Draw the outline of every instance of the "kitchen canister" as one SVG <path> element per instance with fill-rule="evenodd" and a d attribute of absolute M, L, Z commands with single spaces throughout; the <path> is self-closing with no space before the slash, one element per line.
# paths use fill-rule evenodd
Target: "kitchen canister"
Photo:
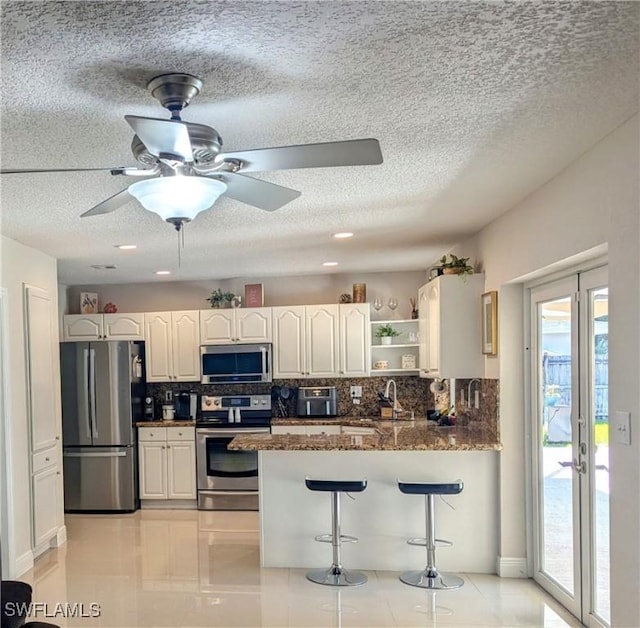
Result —
<path fill-rule="evenodd" d="M 168 421 L 173 420 L 174 418 L 175 409 L 173 405 L 163 405 L 162 408 L 162 416 L 163 420 Z"/>
<path fill-rule="evenodd" d="M 353 283 L 353 303 L 366 303 L 366 283 Z"/>

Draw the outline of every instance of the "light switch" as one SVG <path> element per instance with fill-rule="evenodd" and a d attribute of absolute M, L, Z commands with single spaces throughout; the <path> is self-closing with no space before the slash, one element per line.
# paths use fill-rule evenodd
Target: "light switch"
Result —
<path fill-rule="evenodd" d="M 630 412 L 616 411 L 614 416 L 613 433 L 612 437 L 614 442 L 620 444 L 627 445 L 631 445 L 630 424 Z"/>

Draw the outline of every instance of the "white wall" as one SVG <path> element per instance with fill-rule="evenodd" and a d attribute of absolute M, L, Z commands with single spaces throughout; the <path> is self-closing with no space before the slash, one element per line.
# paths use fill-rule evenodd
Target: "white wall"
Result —
<path fill-rule="evenodd" d="M 631 447 L 613 444 L 611 450 L 611 562 L 612 626 L 636 626 L 640 625 L 640 506 L 640 387 L 640 340 L 639 329 L 640 293 L 638 248 L 640 241 L 638 182 L 640 163 L 638 153 L 638 115 L 617 129 L 532 195 L 455 250 L 459 253 L 475 255 L 486 274 L 486 290 L 499 289 L 499 356 L 486 360 L 486 377 L 500 377 L 500 401 L 501 435 L 505 450 L 501 455 L 500 485 L 502 509 L 501 518 L 501 557 L 524 557 L 526 552 L 522 524 L 525 520 L 525 419 L 523 364 L 524 360 L 522 279 L 575 264 L 608 251 L 610 285 L 609 396 L 611 413 L 620 410 L 631 411 L 633 441 Z"/>
<path fill-rule="evenodd" d="M 29 430 L 27 406 L 27 375 L 25 359 L 25 337 L 23 287 L 24 283 L 46 290 L 52 298 L 54 316 L 58 306 L 57 261 L 50 256 L 0 235 L 0 286 L 6 289 L 8 342 L 7 347 L 8 359 L 7 370 L 6 429 L 10 459 L 9 477 L 0 478 L 3 490 L 7 490 L 12 507 L 8 515 L 8 521 L 3 521 L 1 526 L 8 528 L 10 551 L 13 561 L 7 572 L 11 577 L 17 577 L 33 565 L 31 534 L 30 468 Z M 57 417 L 61 422 L 60 378 L 58 362 L 54 366 L 54 379 L 58 393 L 53 401 Z M 60 503 L 59 521 L 62 526 L 64 516 L 63 507 Z M 57 321 L 53 321 L 54 330 L 58 330 Z M 59 489 L 62 496 L 62 474 Z M 5 551 L 3 546 L 3 573 Z"/>
<path fill-rule="evenodd" d="M 367 283 L 367 300 L 372 301 L 377 297 L 383 298 L 386 304 L 390 296 L 395 296 L 400 303 L 392 318 L 408 318 L 411 310 L 408 297 L 417 297 L 417 289 L 427 281 L 426 271 L 406 272 L 342 274 L 330 273 L 319 275 L 263 278 L 255 277 L 212 282 L 153 282 L 142 284 L 90 285 L 68 287 L 68 313 L 79 313 L 79 295 L 81 291 L 96 292 L 99 296 L 99 310 L 109 301 L 116 304 L 119 312 L 136 312 L 193 309 L 207 309 L 209 305 L 206 299 L 216 287 L 244 296 L 244 284 L 263 283 L 265 306 L 337 303 L 341 293 L 352 293 L 352 283 Z M 391 318 L 391 311 L 385 306 L 380 312 L 380 318 Z"/>

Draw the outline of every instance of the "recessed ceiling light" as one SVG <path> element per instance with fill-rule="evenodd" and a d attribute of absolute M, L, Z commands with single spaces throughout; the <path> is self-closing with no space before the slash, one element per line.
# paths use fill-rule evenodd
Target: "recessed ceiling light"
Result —
<path fill-rule="evenodd" d="M 121 250 L 133 250 L 137 248 L 137 245 L 133 244 L 124 244 L 120 245 L 115 245 L 115 247 Z"/>
<path fill-rule="evenodd" d="M 337 266 L 338 264 L 338 262 L 332 261 L 328 262 L 324 262 L 322 265 L 326 267 Z"/>
<path fill-rule="evenodd" d="M 171 271 L 165 270 L 159 270 L 161 271 L 156 271 L 156 273 L 154 274 L 161 275 L 167 275 L 171 274 Z"/>
<path fill-rule="evenodd" d="M 334 234 L 333 233 L 333 237 L 337 239 L 345 239 L 350 238 L 354 236 L 354 233 L 350 232 L 339 232 Z"/>

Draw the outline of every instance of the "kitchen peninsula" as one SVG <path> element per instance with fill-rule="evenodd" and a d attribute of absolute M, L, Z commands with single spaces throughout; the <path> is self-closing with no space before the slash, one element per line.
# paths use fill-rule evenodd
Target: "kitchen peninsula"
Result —
<path fill-rule="evenodd" d="M 403 570 L 424 568 L 425 554 L 423 549 L 405 544 L 407 539 L 424 536 L 424 501 L 421 497 L 402 494 L 397 487 L 397 480 L 464 481 L 464 489 L 461 495 L 436 501 L 436 531 L 438 537 L 452 541 L 455 546 L 438 551 L 438 564 L 444 570 L 495 574 L 498 555 L 498 452 L 501 448 L 496 433 L 477 426 L 439 428 L 424 420 L 398 421 L 340 418 L 331 427 L 369 427 L 368 434 L 351 433 L 310 435 L 290 434 L 238 436 L 230 445 L 231 449 L 259 451 L 261 560 L 263 567 L 312 568 L 330 564 L 330 546 L 314 541 L 314 536 L 330 532 L 330 497 L 305 489 L 305 476 L 320 479 L 368 479 L 367 489 L 352 501 L 345 495 L 342 501 L 342 532 L 359 538 L 359 543 L 343 545 L 344 564 L 353 569 Z M 273 424 L 300 424 L 300 421 L 277 421 Z"/>

